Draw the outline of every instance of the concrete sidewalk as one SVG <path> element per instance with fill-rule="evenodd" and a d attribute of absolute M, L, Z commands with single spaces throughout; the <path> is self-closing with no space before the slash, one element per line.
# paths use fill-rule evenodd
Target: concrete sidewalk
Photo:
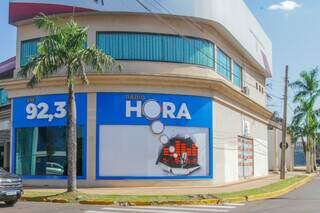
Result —
<path fill-rule="evenodd" d="M 253 178 L 245 180 L 235 183 L 231 183 L 222 185 L 210 186 L 198 186 L 188 187 L 184 186 L 168 187 L 133 187 L 111 188 L 83 188 L 79 189 L 80 192 L 89 194 L 118 195 L 182 195 L 205 194 L 214 194 L 219 193 L 240 191 L 262 187 L 279 181 L 279 174 L 270 174 L 269 176 L 261 178 Z M 65 189 L 59 189 L 37 188 L 27 189 L 29 188 L 25 189 L 26 192 L 52 192 L 61 193 L 65 191 Z M 302 172 L 290 172 L 285 176 L 288 178 L 293 177 L 297 175 L 302 175 L 306 173 Z"/>

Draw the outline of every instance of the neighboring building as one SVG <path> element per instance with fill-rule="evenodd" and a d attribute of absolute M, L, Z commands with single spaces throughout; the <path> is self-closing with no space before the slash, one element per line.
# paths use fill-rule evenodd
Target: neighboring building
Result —
<path fill-rule="evenodd" d="M 297 140 L 296 144 L 295 145 L 295 158 L 294 165 L 298 167 L 301 167 L 306 166 L 306 161 L 304 152 L 303 143 L 301 140 Z M 316 149 L 319 150 L 319 148 Z M 318 154 L 317 156 L 319 156 Z"/>
<path fill-rule="evenodd" d="M 268 144 L 269 170 L 272 171 L 280 171 L 281 165 L 281 157 L 282 151 L 281 147 L 282 137 L 282 126 L 281 122 L 279 123 L 272 121 L 271 120 L 269 125 L 268 132 Z M 294 167 L 295 157 L 295 144 L 292 142 L 290 133 L 289 135 L 288 133 L 286 139 L 288 145 L 286 151 L 286 166 L 287 170 L 292 171 Z"/>
<path fill-rule="evenodd" d="M 35 27 L 32 22 L 33 17 L 41 12 L 69 17 L 73 14 L 75 19 L 80 25 L 88 27 L 88 46 L 96 46 L 106 53 L 111 55 L 123 65 L 124 69 L 121 73 L 117 71 L 105 75 L 89 74 L 90 86 L 77 85 L 78 164 L 79 186 L 97 186 L 204 185 L 237 181 L 242 178 L 267 176 L 268 172 L 268 124 L 272 113 L 266 109 L 265 79 L 271 77 L 272 63 L 272 44 L 260 25 L 242 0 L 164 0 L 158 4 L 154 1 L 147 0 L 141 1 L 144 5 L 132 0 L 110 0 L 104 5 L 103 1 L 85 0 L 62 0 L 58 1 L 10 0 L 10 23 L 17 27 L 17 54 L 15 75 L 31 56 L 37 53 L 37 44 L 47 33 Z M 66 104 L 67 98 L 64 78 L 61 73 L 44 81 L 32 89 L 26 86 L 27 80 L 18 79 L 2 83 L 9 93 L 12 105 L 12 152 L 11 161 L 12 171 L 23 176 L 25 185 L 42 186 L 40 185 L 61 186 L 66 184 Z"/>
<path fill-rule="evenodd" d="M 0 167 L 5 168 L 9 170 L 10 164 L 10 138 L 11 122 L 10 124 L 11 118 L 11 111 L 10 102 L 8 99 L 7 91 L 0 87 Z M 15 61 L 15 57 L 14 57 L 0 63 L 0 86 L 2 81 L 13 78 L 13 74 L 15 69 L 16 62 Z"/>

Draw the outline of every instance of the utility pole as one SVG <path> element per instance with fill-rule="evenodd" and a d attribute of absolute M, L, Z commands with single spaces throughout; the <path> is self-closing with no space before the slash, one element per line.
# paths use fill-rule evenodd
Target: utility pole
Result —
<path fill-rule="evenodd" d="M 287 141 L 286 143 L 287 127 L 287 111 L 288 87 L 288 69 L 289 69 L 288 65 L 286 65 L 285 70 L 285 83 L 284 94 L 283 111 L 282 130 L 282 141 L 281 162 L 281 166 L 280 179 L 285 179 L 285 173 L 286 167 L 285 169 L 286 163 L 286 155 L 285 157 L 286 151 L 286 147 Z"/>

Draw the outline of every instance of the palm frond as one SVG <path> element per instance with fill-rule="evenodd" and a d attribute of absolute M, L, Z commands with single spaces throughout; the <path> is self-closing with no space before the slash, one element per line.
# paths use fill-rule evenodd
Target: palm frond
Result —
<path fill-rule="evenodd" d="M 44 29 L 48 30 L 49 34 L 57 34 L 61 31 L 62 27 L 57 24 L 57 19 L 50 17 L 50 18 L 43 13 L 39 14 L 41 15 L 35 17 L 34 20 L 35 25 L 40 29 L 40 28 L 44 28 Z"/>
<path fill-rule="evenodd" d="M 92 68 L 95 73 L 101 74 L 110 71 L 114 70 L 114 68 L 116 68 L 120 71 L 122 70 L 122 66 L 115 61 L 112 57 L 107 55 L 100 50 L 95 48 L 88 48 L 81 50 L 79 53 L 79 57 L 84 63 Z"/>
<path fill-rule="evenodd" d="M 30 79 L 29 85 L 33 86 L 38 83 L 43 79 L 48 77 L 63 68 L 65 68 L 67 72 L 66 82 L 68 86 L 74 85 L 76 76 L 80 78 L 85 85 L 89 83 L 87 75 L 86 68 L 89 67 L 96 73 L 103 73 L 108 71 L 112 71 L 116 66 L 121 71 L 122 67 L 110 56 L 95 48 L 86 48 L 85 45 L 87 41 L 87 28 L 80 26 L 72 19 L 62 26 L 58 24 L 57 20 L 50 18 L 43 14 L 34 19 L 36 26 L 48 30 L 48 34 L 38 45 L 38 54 L 30 60 L 20 71 L 19 75 L 24 78 L 29 77 Z"/>

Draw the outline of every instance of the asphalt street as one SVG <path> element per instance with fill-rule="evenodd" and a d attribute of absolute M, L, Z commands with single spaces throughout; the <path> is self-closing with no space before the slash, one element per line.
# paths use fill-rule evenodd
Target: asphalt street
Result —
<path fill-rule="evenodd" d="M 0 206 L 0 212 L 3 213 L 66 213 L 79 213 L 77 212 L 86 213 L 177 213 L 208 213 L 212 212 L 229 213 L 236 212 L 237 209 L 245 205 L 246 204 L 228 204 L 212 206 L 161 206 L 139 207 L 126 207 L 104 206 L 78 205 L 79 204 L 64 204 L 42 203 L 20 202 L 14 207 L 10 207 Z"/>
<path fill-rule="evenodd" d="M 320 212 L 320 177 L 315 177 L 312 182 L 309 183 L 303 187 L 296 190 L 281 197 L 263 201 L 248 203 L 242 208 L 237 209 L 237 213 L 251 213 L 255 212 L 268 213 L 316 213 Z"/>
<path fill-rule="evenodd" d="M 179 212 L 188 213 L 222 212 L 229 213 L 250 213 L 254 212 L 269 213 L 311 213 L 320 212 L 320 177 L 315 177 L 313 181 L 301 188 L 281 197 L 263 201 L 251 202 L 244 204 L 230 204 L 211 206 L 165 206 L 143 207 L 124 207 L 102 206 L 97 206 L 73 204 L 36 203 L 28 202 L 20 202 L 14 207 L 9 207 L 0 204 L 0 213 L 50 213 L 74 213 L 78 212 L 85 213 L 134 213 L 132 212 L 141 213 L 181 213 Z"/>

